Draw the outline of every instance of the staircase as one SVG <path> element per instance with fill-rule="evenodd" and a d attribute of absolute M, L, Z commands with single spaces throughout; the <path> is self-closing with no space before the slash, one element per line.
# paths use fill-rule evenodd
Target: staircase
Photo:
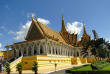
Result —
<path fill-rule="evenodd" d="M 10 64 L 11 71 L 16 71 L 16 65 L 23 60 L 22 59 L 23 56 L 22 56 L 18 58 L 12 62 Z"/>
<path fill-rule="evenodd" d="M 78 65 L 81 65 L 82 63 L 79 57 L 77 57 L 77 61 Z"/>

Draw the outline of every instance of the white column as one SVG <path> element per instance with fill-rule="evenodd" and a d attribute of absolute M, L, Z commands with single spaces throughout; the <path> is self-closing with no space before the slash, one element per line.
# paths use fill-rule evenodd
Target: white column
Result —
<path fill-rule="evenodd" d="M 45 48 L 46 54 L 48 54 L 48 51 L 47 48 L 48 50 L 47 45 L 46 43 Z"/>
<path fill-rule="evenodd" d="M 54 56 L 56 54 L 56 50 L 54 46 Z"/>
<path fill-rule="evenodd" d="M 48 53 L 47 48 L 48 50 L 47 45 L 47 38 L 45 41 L 45 51 L 47 55 Z"/>
<path fill-rule="evenodd" d="M 28 56 L 28 54 L 29 48 L 28 50 L 29 47 L 27 45 L 26 50 L 26 56 Z"/>
<path fill-rule="evenodd" d="M 24 50 L 21 46 L 21 54 L 23 57 L 24 51 Z"/>
<path fill-rule="evenodd" d="M 46 54 L 45 47 L 45 45 L 43 45 L 43 53 Z"/>
<path fill-rule="evenodd" d="M 61 44 L 60 46 L 60 56 L 61 54 Z"/>
<path fill-rule="evenodd" d="M 68 55 L 68 48 L 67 50 L 67 57 Z"/>
<path fill-rule="evenodd" d="M 19 57 L 19 49 L 16 49 L 15 47 L 16 53 L 16 57 Z"/>
<path fill-rule="evenodd" d="M 51 47 L 51 54 L 53 54 L 52 45 Z"/>
<path fill-rule="evenodd" d="M 58 55 L 60 55 L 60 50 L 58 46 L 57 50 L 58 48 Z"/>
<path fill-rule="evenodd" d="M 32 47 L 31 56 L 35 55 L 34 54 L 34 45 L 32 45 L 31 49 Z"/>
<path fill-rule="evenodd" d="M 66 50 L 66 57 L 67 55 L 67 48 Z"/>
<path fill-rule="evenodd" d="M 66 54 L 66 47 L 65 49 L 65 56 Z"/>
<path fill-rule="evenodd" d="M 38 54 L 40 54 L 40 43 L 38 46 Z"/>
<path fill-rule="evenodd" d="M 64 55 L 64 48 L 62 48 L 62 55 Z"/>
<path fill-rule="evenodd" d="M 14 51 L 13 48 L 11 48 L 12 50 L 11 56 L 13 59 L 14 55 Z"/>

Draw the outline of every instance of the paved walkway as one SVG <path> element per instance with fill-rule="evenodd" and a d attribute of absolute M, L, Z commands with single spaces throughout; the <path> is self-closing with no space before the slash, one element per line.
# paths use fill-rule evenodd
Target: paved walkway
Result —
<path fill-rule="evenodd" d="M 64 70 L 55 71 L 47 74 L 66 74 L 65 71 L 67 69 L 63 69 Z"/>

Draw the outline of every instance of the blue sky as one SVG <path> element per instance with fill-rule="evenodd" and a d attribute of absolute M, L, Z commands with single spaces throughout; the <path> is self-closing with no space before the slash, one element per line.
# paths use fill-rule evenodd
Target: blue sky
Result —
<path fill-rule="evenodd" d="M 83 32 L 82 29 L 82 23 L 84 23 L 86 27 L 87 32 L 93 39 L 93 34 L 92 32 L 93 28 L 97 32 L 99 37 L 102 37 L 106 39 L 106 40 L 110 40 L 110 4 L 110 0 L 16 0 L 18 1 L 12 0 L 0 0 L 0 42 L 1 46 L 0 48 L 1 50 L 5 50 L 4 47 L 8 42 L 9 45 L 13 44 L 13 40 L 16 42 L 18 42 L 22 40 L 22 39 L 16 37 L 21 37 L 19 36 L 25 33 L 20 34 L 21 32 L 25 32 L 28 28 L 31 21 L 32 20 L 30 16 L 32 12 L 34 18 L 35 18 L 35 14 L 39 20 L 40 21 L 48 26 L 58 32 L 61 30 L 61 23 L 62 11 L 64 15 L 65 24 L 68 30 L 72 28 L 73 29 L 77 32 L 78 29 L 79 37 L 80 38 Z M 69 26 L 68 28 L 67 26 L 68 24 Z M 23 36 L 22 38 L 24 38 Z"/>

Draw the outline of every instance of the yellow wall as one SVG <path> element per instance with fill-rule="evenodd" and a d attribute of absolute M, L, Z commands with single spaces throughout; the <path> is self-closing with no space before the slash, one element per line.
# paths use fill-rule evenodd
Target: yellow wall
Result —
<path fill-rule="evenodd" d="M 23 57 L 22 62 L 24 71 L 25 70 L 31 70 L 32 68 L 33 63 L 34 61 L 38 62 L 38 66 L 41 66 L 49 64 L 52 65 L 55 63 L 65 63 L 63 62 L 68 63 L 72 64 L 71 63 L 71 58 L 63 57 L 57 57 L 43 56 L 26 56 L 28 57 Z"/>
<path fill-rule="evenodd" d="M 3 56 L 5 54 L 2 52 L 0 52 L 0 56 Z"/>
<path fill-rule="evenodd" d="M 90 57 L 92 58 L 87 58 L 87 62 L 90 63 L 94 62 L 94 61 L 98 60 L 98 57 L 94 58 L 96 57 Z"/>
<path fill-rule="evenodd" d="M 36 61 L 37 63 L 37 56 L 29 56 L 27 57 L 23 57 L 22 61 L 23 67 L 24 70 L 28 70 L 32 69 L 33 62 Z"/>
<path fill-rule="evenodd" d="M 83 64 L 87 63 L 87 58 L 80 58 L 80 59 Z"/>
<path fill-rule="evenodd" d="M 0 57 L 2 55 L 3 56 L 4 55 L 5 60 L 7 57 L 7 51 L 3 51 L 1 52 L 0 53 Z M 11 56 L 12 51 L 10 50 L 8 53 L 8 58 L 12 57 Z"/>
<path fill-rule="evenodd" d="M 73 57 L 75 58 L 71 58 L 71 63 L 74 64 L 78 64 L 77 59 L 77 57 Z"/>
<path fill-rule="evenodd" d="M 104 60 L 106 60 L 106 61 L 110 62 L 110 58 L 108 58 Z"/>

